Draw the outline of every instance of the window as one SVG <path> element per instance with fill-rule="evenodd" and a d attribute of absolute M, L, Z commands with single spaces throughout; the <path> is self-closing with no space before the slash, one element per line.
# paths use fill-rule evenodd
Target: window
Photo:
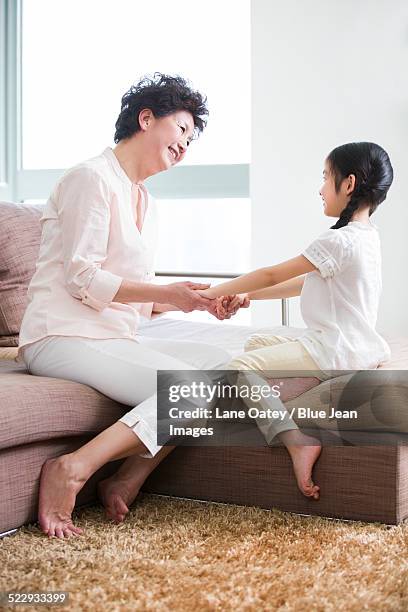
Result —
<path fill-rule="evenodd" d="M 181 274 L 185 272 L 238 274 L 249 269 L 250 211 L 249 188 L 250 138 L 250 0 L 207 0 L 205 4 L 183 0 L 157 0 L 150 4 L 134 0 L 0 0 L 10 11 L 9 27 L 15 51 L 13 73 L 7 80 L 12 94 L 7 121 L 14 131 L 11 136 L 16 145 L 12 162 L 15 181 L 11 197 L 18 201 L 45 201 L 57 180 L 66 168 L 102 152 L 106 146 L 113 146 L 114 125 L 120 110 L 121 95 L 142 76 L 157 71 L 186 76 L 195 88 L 207 95 L 210 114 L 208 125 L 198 141 L 193 143 L 183 163 L 167 172 L 156 175 L 145 182 L 158 203 L 160 212 L 159 270 Z M 169 238 L 168 226 L 177 240 L 177 249 Z"/>
<path fill-rule="evenodd" d="M 24 0 L 22 15 L 22 81 L 23 167 L 27 169 L 65 168 L 94 155 L 113 142 L 114 124 L 119 113 L 121 95 L 142 75 L 156 71 L 180 74 L 190 79 L 193 85 L 208 96 L 210 119 L 199 143 L 193 143 L 185 164 L 247 164 L 250 160 L 250 0 L 206 0 L 205 4 L 188 0 L 156 0 L 152 4 L 134 0 Z"/>
<path fill-rule="evenodd" d="M 202 199 L 198 200 L 184 199 L 182 200 L 158 200 L 159 236 L 159 247 L 157 269 L 165 271 L 183 272 L 184 271 L 208 273 L 224 273 L 239 274 L 248 269 L 250 261 L 250 205 L 248 199 Z"/>

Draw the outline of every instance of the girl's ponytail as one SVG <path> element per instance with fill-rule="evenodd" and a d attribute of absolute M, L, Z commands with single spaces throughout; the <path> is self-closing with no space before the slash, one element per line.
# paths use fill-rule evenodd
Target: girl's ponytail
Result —
<path fill-rule="evenodd" d="M 350 200 L 347 205 L 343 210 L 338 220 L 335 225 L 330 228 L 333 229 L 339 229 L 339 228 L 347 225 L 350 221 L 354 212 L 356 212 L 359 206 L 360 202 L 360 198 L 353 193 Z"/>
<path fill-rule="evenodd" d="M 349 143 L 336 148 L 329 154 L 327 161 L 334 176 L 336 193 L 340 190 L 340 186 L 343 180 L 351 174 L 355 175 L 355 187 L 348 204 L 342 212 L 337 222 L 330 229 L 338 229 L 348 224 L 354 214 L 361 205 L 369 205 L 369 216 L 375 211 L 379 204 L 385 200 L 388 190 L 392 183 L 393 177 L 393 169 L 388 154 L 378 144 L 366 142 L 359 143 Z"/>

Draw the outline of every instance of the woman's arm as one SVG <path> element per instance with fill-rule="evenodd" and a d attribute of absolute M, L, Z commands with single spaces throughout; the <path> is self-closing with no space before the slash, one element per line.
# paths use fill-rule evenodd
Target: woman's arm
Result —
<path fill-rule="evenodd" d="M 163 303 L 167 302 L 169 297 L 168 286 L 166 285 L 156 285 L 151 283 L 137 282 L 123 279 L 119 288 L 112 301 L 114 302 L 127 303 L 131 303 L 135 302 L 140 303 L 156 302 Z"/>
<path fill-rule="evenodd" d="M 219 320 L 230 319 L 240 308 L 245 308 L 249 306 L 249 300 L 243 296 L 228 296 L 215 299 L 215 308 L 207 310 Z M 179 311 L 179 308 L 171 304 L 167 304 L 153 303 L 152 315 L 157 315 L 172 311 Z M 226 301 L 225 305 L 222 304 Z"/>
<path fill-rule="evenodd" d="M 248 296 L 250 300 L 277 299 L 287 298 L 299 296 L 301 293 L 306 275 L 304 275 L 282 282 L 274 286 L 252 292 L 249 292 Z"/>
<path fill-rule="evenodd" d="M 172 311 L 180 311 L 180 308 L 171 304 L 163 304 L 155 302 L 153 306 L 152 314 L 160 314 Z"/>
<path fill-rule="evenodd" d="M 172 283 L 167 285 L 157 285 L 149 283 L 142 283 L 123 279 L 121 284 L 118 290 L 114 296 L 111 302 L 132 303 L 132 302 L 143 303 L 156 302 L 162 304 L 171 305 L 184 312 L 190 312 L 194 310 L 206 310 L 213 307 L 211 300 L 202 297 L 197 290 L 204 290 L 209 284 L 195 283 L 189 281 L 176 283 Z"/>
<path fill-rule="evenodd" d="M 152 316 L 171 311 L 177 311 L 190 312 L 193 310 L 206 310 L 220 320 L 230 318 L 238 309 L 237 305 L 233 308 L 232 312 L 219 306 L 222 300 L 210 299 L 201 296 L 199 290 L 204 290 L 210 286 L 208 284 L 196 283 L 188 281 L 184 282 L 174 283 L 167 285 L 156 285 L 148 283 L 138 283 L 124 279 L 120 287 L 112 301 L 117 301 L 123 303 L 135 302 L 142 303 L 148 303 L 153 302 Z"/>
<path fill-rule="evenodd" d="M 271 287 L 283 282 L 311 271 L 315 271 L 316 267 L 303 255 L 299 256 L 276 265 L 259 269 L 232 280 L 199 292 L 203 296 L 210 298 L 218 297 L 224 295 L 237 294 L 247 292 L 254 292 L 257 290 Z"/>

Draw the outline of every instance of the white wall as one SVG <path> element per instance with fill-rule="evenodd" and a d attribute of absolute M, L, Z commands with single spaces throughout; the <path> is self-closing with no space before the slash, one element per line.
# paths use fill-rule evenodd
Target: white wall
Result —
<path fill-rule="evenodd" d="M 337 220 L 323 215 L 322 201 L 318 193 L 325 157 L 335 146 L 352 141 L 373 141 L 384 147 L 389 154 L 394 168 L 394 182 L 385 201 L 371 218 L 379 227 L 382 241 L 383 263 L 383 291 L 377 327 L 379 332 L 390 335 L 408 334 L 408 142 L 408 4 L 405 0 L 317 0 L 308 3 L 301 0 L 252 0 L 252 77 L 253 81 L 252 118 L 253 137 L 252 146 L 251 195 L 253 208 L 252 229 L 252 265 L 256 267 L 274 264 L 297 255 L 316 237 Z M 254 303 L 253 324 L 280 324 L 280 303 Z M 292 326 L 304 326 L 299 309 L 299 298 L 291 299 L 290 322 Z"/>

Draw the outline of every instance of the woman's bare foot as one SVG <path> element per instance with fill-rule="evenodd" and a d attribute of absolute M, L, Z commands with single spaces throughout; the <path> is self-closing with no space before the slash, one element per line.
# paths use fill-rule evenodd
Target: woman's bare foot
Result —
<path fill-rule="evenodd" d="M 40 478 L 38 521 L 43 532 L 49 536 L 54 536 L 61 538 L 80 535 L 83 530 L 74 526 L 71 517 L 77 495 L 85 483 L 87 479 L 79 474 L 78 464 L 68 454 L 63 456 L 47 460 L 42 466 Z"/>
<path fill-rule="evenodd" d="M 312 477 L 312 473 L 313 467 L 321 452 L 321 444 L 317 439 L 306 435 L 298 430 L 290 430 L 280 434 L 280 438 L 284 443 L 291 457 L 294 471 L 298 486 L 302 493 L 306 496 L 318 500 L 319 496 L 320 487 L 313 482 Z"/>
<path fill-rule="evenodd" d="M 150 458 L 142 457 L 136 454 L 129 456 L 112 477 L 103 480 L 98 483 L 98 495 L 101 502 L 105 508 L 107 517 L 117 522 L 122 522 L 129 511 L 129 507 L 137 496 L 141 487 L 149 475 L 157 465 L 175 448 L 171 446 L 163 447 L 154 457 Z"/>
<path fill-rule="evenodd" d="M 143 483 L 140 479 L 121 478 L 114 475 L 111 477 L 100 481 L 97 486 L 98 496 L 106 511 L 107 518 L 111 519 L 118 523 L 123 521 L 126 515 L 129 511 L 129 507 L 137 496 L 139 492 L 140 488 Z"/>

